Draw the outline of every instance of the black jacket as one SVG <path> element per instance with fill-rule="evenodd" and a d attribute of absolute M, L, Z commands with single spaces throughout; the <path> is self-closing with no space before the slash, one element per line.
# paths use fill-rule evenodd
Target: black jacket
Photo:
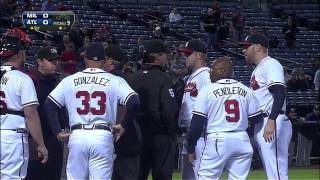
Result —
<path fill-rule="evenodd" d="M 36 71 L 32 72 L 29 74 L 33 80 L 35 85 L 38 100 L 39 104 L 38 109 L 39 116 L 41 123 L 42 130 L 44 138 L 45 137 L 54 136 L 49 128 L 48 119 L 44 106 L 44 103 L 47 97 L 56 86 L 58 82 L 58 80 L 57 76 L 53 75 L 45 75 L 40 72 L 36 70 Z M 59 115 L 60 124 L 62 128 L 66 127 L 68 123 L 66 121 L 67 118 L 65 114 L 61 111 L 60 110 Z"/>
<path fill-rule="evenodd" d="M 168 134 L 172 135 L 176 134 L 178 125 L 177 120 L 176 114 L 177 107 L 176 100 L 171 79 L 165 71 L 159 66 L 152 65 L 143 68 L 143 69 L 131 77 L 128 81 L 130 86 L 139 94 L 141 105 L 141 110 L 137 118 L 143 134 Z"/>
<path fill-rule="evenodd" d="M 115 144 L 115 149 L 117 156 L 117 158 L 121 158 L 135 156 L 141 153 L 142 142 L 141 137 L 141 133 L 140 128 L 137 123 L 135 119 L 134 119 L 123 135 L 121 137 Z M 126 81 L 128 77 L 126 74 L 122 72 L 120 68 L 117 68 L 110 71 L 111 74 L 124 78 Z"/>

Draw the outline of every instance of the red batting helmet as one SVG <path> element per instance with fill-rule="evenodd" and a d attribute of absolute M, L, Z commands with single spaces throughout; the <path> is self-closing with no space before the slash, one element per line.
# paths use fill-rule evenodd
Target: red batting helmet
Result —
<path fill-rule="evenodd" d="M 17 28 L 12 28 L 14 29 L 8 29 L 6 33 L 4 33 L 1 39 L 0 48 L 0 57 L 9 57 L 17 53 L 19 50 L 26 49 L 33 43 L 26 33 L 21 30 Z"/>

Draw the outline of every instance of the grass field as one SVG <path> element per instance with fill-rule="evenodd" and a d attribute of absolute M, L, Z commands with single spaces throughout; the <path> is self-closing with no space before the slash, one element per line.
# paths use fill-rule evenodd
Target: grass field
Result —
<path fill-rule="evenodd" d="M 289 172 L 289 180 L 319 180 L 320 178 L 319 169 L 315 169 L 290 169 Z M 265 174 L 263 170 L 253 170 L 255 171 L 250 171 L 250 173 L 248 177 L 248 180 L 266 180 L 266 178 Z M 173 179 L 174 180 L 181 180 L 181 174 L 179 173 L 175 173 Z M 227 175 L 225 172 L 220 180 L 227 180 Z M 148 180 L 152 180 L 151 176 L 150 178 L 149 176 Z"/>

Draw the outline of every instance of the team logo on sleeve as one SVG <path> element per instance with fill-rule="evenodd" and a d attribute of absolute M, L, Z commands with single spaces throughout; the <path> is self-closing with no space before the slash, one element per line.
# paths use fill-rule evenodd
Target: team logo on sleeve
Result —
<path fill-rule="evenodd" d="M 192 82 L 189 82 L 186 86 L 184 90 L 184 92 L 190 92 L 190 96 L 195 97 L 197 97 L 198 93 L 197 86 L 196 88 L 196 83 Z"/>
<path fill-rule="evenodd" d="M 173 99 L 175 96 L 175 94 L 173 89 L 168 89 L 170 95 Z"/>
<path fill-rule="evenodd" d="M 260 88 L 259 84 L 258 83 L 255 78 L 255 76 L 252 76 L 251 80 L 250 81 L 250 87 L 254 90 L 256 90 Z"/>

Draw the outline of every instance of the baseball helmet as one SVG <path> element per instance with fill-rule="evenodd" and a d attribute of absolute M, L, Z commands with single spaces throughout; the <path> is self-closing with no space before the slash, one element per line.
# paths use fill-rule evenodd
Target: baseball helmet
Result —
<path fill-rule="evenodd" d="M 17 28 L 12 28 L 14 29 L 8 29 L 7 32 L 4 33 L 1 39 L 0 46 L 0 57 L 8 57 L 12 56 L 18 52 L 19 50 L 26 49 L 31 46 L 32 42 L 28 35 L 24 32 L 21 30 Z"/>

